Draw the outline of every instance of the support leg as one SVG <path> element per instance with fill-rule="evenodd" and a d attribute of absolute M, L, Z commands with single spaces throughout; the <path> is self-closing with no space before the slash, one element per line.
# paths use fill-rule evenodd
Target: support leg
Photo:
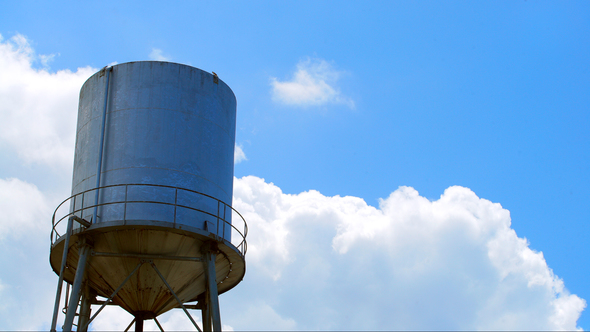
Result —
<path fill-rule="evenodd" d="M 78 322 L 78 332 L 87 332 L 88 324 L 91 312 L 91 304 L 96 297 L 96 295 L 93 289 L 89 287 L 87 281 L 83 287 L 82 299 L 80 309 L 80 314 Z"/>
<path fill-rule="evenodd" d="M 69 301 L 68 309 L 65 320 L 63 328 L 63 332 L 71 332 L 72 330 L 73 323 L 77 309 L 79 300 L 80 300 L 82 282 L 84 277 L 87 258 L 90 251 L 90 246 L 86 242 L 86 241 L 83 237 L 79 245 L 79 258 L 71 294 Z"/>
<path fill-rule="evenodd" d="M 135 332 L 143 332 L 143 327 L 144 319 L 142 315 L 138 315 L 140 316 L 135 316 Z"/>
<path fill-rule="evenodd" d="M 66 265 L 68 249 L 69 249 L 69 243 L 72 231 L 73 225 L 73 218 L 69 217 L 66 232 L 66 236 L 64 244 L 64 248 L 62 256 L 62 260 L 60 270 L 58 282 L 56 298 L 54 307 L 54 311 L 50 331 L 55 332 L 56 330 L 57 321 L 59 310 L 59 306 L 61 295 L 61 289 L 62 291 L 64 273 Z M 65 300 L 67 302 L 67 294 Z"/>
<path fill-rule="evenodd" d="M 136 319 L 134 318 L 132 321 L 127 327 L 124 331 L 124 332 L 128 332 L 132 325 L 133 326 L 134 324 Z"/>
<path fill-rule="evenodd" d="M 197 304 L 201 311 L 202 315 L 203 332 L 204 331 L 212 331 L 211 322 L 211 318 L 207 301 L 207 297 L 206 293 L 204 294 L 199 295 L 198 300 L 198 304 Z"/>
<path fill-rule="evenodd" d="M 219 307 L 218 292 L 216 280 L 216 274 L 215 261 L 218 250 L 216 242 L 209 242 L 204 244 L 202 249 L 204 257 L 204 263 L 206 279 L 206 304 L 209 318 L 208 319 L 211 323 L 214 331 L 221 331 L 220 309 Z"/>

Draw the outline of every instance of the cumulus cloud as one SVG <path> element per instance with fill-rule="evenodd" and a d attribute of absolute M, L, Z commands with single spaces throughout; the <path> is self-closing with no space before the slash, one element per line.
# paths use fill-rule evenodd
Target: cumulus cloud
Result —
<path fill-rule="evenodd" d="M 297 69 L 291 80 L 285 81 L 279 81 L 277 78 L 271 77 L 272 95 L 273 100 L 280 103 L 293 106 L 317 106 L 331 104 L 344 104 L 351 108 L 355 106 L 353 100 L 343 95 L 337 87 L 337 83 L 343 73 L 338 71 L 328 62 L 322 59 L 316 59 L 308 58 L 297 63 Z"/>
<path fill-rule="evenodd" d="M 573 330 L 586 302 L 577 296 L 569 293 L 562 282 L 547 265 L 542 253 L 530 249 L 526 240 L 518 237 L 511 227 L 510 213 L 498 204 L 478 197 L 468 188 L 450 187 L 435 201 L 427 200 L 411 187 L 401 187 L 380 202 L 379 208 L 372 207 L 359 197 L 327 197 L 314 190 L 294 195 L 283 194 L 279 188 L 256 177 L 250 176 L 235 180 L 234 205 L 249 222 L 248 251 L 248 273 L 242 285 L 225 295 L 234 300 L 239 297 L 259 308 L 269 305 L 273 310 L 272 316 L 289 323 L 287 329 L 374 330 L 522 330 Z M 267 326 L 264 310 L 252 310 L 250 320 L 257 321 L 258 325 L 239 319 L 239 309 L 230 307 L 226 322 L 238 329 L 274 329 L 278 326 Z"/>
<path fill-rule="evenodd" d="M 0 240 L 4 239 L 8 236 L 19 238 L 26 235 L 30 236 L 33 233 L 37 234 L 47 230 L 47 225 L 46 221 L 51 214 L 51 204 L 42 192 L 41 193 L 35 185 L 13 178 L 7 179 L 0 179 L 0 211 L 2 211 L 0 218 Z"/>
<path fill-rule="evenodd" d="M 262 330 L 279 331 L 293 331 L 297 330 L 297 323 L 291 318 L 284 318 L 275 311 L 272 306 L 259 299 L 255 299 L 253 303 L 250 305 L 243 307 L 241 311 L 237 311 L 231 315 L 227 315 L 227 311 L 224 310 L 228 305 L 221 304 L 222 315 L 225 315 L 224 320 L 229 321 L 230 316 L 232 321 L 239 321 L 240 326 L 239 331 L 245 331 L 249 330 L 258 331 Z M 264 318 L 264 322 L 260 322 L 260 318 Z"/>
<path fill-rule="evenodd" d="M 172 59 L 168 56 L 164 55 L 163 51 L 161 49 L 153 48 L 149 55 L 150 60 L 161 61 L 168 61 Z"/>
<path fill-rule="evenodd" d="M 236 164 L 241 162 L 247 160 L 247 158 L 241 146 L 236 144 L 235 146 L 234 155 L 234 163 Z"/>
<path fill-rule="evenodd" d="M 0 305 L 0 330 L 48 330 L 52 309 L 52 303 L 55 295 L 56 279 L 55 275 L 48 266 L 50 221 L 52 209 L 55 201 L 39 191 L 37 187 L 29 183 L 16 179 L 0 179 L 0 247 L 0 265 L 5 267 L 0 274 L 0 295 L 3 299 Z"/>
<path fill-rule="evenodd" d="M 79 90 L 84 81 L 97 70 L 89 67 L 80 68 L 76 71 L 64 70 L 51 72 L 46 68 L 52 56 L 37 55 L 23 35 L 18 34 L 5 41 L 0 35 L 0 101 L 0 118 L 0 142 L 12 149 L 27 163 L 37 163 L 60 167 L 71 167 L 75 135 L 75 125 Z M 43 69 L 36 69 L 35 64 L 40 62 Z"/>
<path fill-rule="evenodd" d="M 240 285 L 220 298 L 224 330 L 550 330 L 573 330 L 587 302 L 566 290 L 563 282 L 547 265 L 542 253 L 532 250 L 525 239 L 519 238 L 511 226 L 510 213 L 499 204 L 480 198 L 467 187 L 449 187 L 436 201 L 427 200 L 411 187 L 401 187 L 380 202 L 379 207 L 369 206 L 362 198 L 347 196 L 327 197 L 313 190 L 293 195 L 284 194 L 280 188 L 257 177 L 248 176 L 234 180 L 234 206 L 248 221 L 249 227 L 246 277 Z M 122 330 L 131 322 L 132 317 L 121 309 L 110 307 L 90 326 L 92 330 Z M 165 330 L 190 330 L 193 326 L 181 310 L 174 310 L 158 318 Z M 0 189 L 38 196 L 30 185 L 18 180 L 4 180 Z M 26 286 L 16 278 L 8 282 L 2 276 L 2 294 L 14 298 L 18 288 Z M 153 320 L 145 323 L 146 330 L 158 330 Z M 39 310 L 47 322 L 51 310 Z M 20 320 L 20 324 L 12 327 L 35 326 Z M 200 313 L 193 311 L 193 317 L 200 324 Z"/>

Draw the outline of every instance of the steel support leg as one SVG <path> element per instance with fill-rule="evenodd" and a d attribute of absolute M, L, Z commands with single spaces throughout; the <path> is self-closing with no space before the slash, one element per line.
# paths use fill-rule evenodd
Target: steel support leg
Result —
<path fill-rule="evenodd" d="M 91 303 L 96 299 L 96 294 L 93 289 L 89 286 L 87 282 L 85 282 L 83 288 L 82 299 L 80 308 L 80 313 L 78 323 L 78 332 L 87 332 L 87 327 L 91 312 Z"/>
<path fill-rule="evenodd" d="M 138 315 L 140 316 L 135 316 L 135 332 L 143 332 L 144 319 L 142 315 Z"/>
<path fill-rule="evenodd" d="M 213 331 L 221 331 L 221 324 L 218 291 L 216 280 L 216 270 L 215 263 L 217 252 L 218 252 L 217 243 L 213 242 L 208 242 L 203 245 L 202 250 L 204 257 L 204 263 L 206 279 L 206 309 L 208 313 L 207 321 L 210 325 L 210 329 L 212 324 Z M 204 330 L 206 325 L 204 320 Z"/>
<path fill-rule="evenodd" d="M 202 313 L 202 317 L 203 331 L 211 331 L 212 327 L 211 326 L 211 320 L 208 303 L 206 291 L 205 294 L 201 294 L 198 298 L 198 302 L 197 306 L 200 307 L 201 313 Z"/>
<path fill-rule="evenodd" d="M 85 269 L 88 255 L 90 251 L 90 246 L 86 242 L 86 241 L 83 237 L 79 246 L 79 258 L 71 294 L 69 301 L 68 309 L 65 320 L 63 328 L 63 332 L 71 332 L 81 293 L 81 288 L 85 273 Z"/>
<path fill-rule="evenodd" d="M 52 332 L 56 332 L 56 327 L 59 310 L 59 307 L 63 283 L 64 273 L 66 265 L 69 243 L 73 227 L 73 219 L 70 217 L 68 221 L 66 233 L 66 237 L 64 243 L 64 247 L 60 269 L 58 284 L 56 295 L 56 298 L 54 306 L 54 311 L 52 319 L 52 322 L 50 330 Z M 65 301 L 68 300 L 66 295 Z"/>
<path fill-rule="evenodd" d="M 132 321 L 127 327 L 124 331 L 124 332 L 128 332 L 131 327 L 132 326 L 133 326 L 136 320 L 134 316 L 134 319 Z"/>

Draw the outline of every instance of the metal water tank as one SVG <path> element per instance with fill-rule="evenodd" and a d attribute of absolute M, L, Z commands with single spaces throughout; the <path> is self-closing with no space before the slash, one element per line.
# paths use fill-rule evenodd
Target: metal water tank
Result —
<path fill-rule="evenodd" d="M 213 75 L 195 68 L 167 62 L 133 62 L 112 67 L 106 120 L 104 116 L 105 76 L 102 71 L 91 77 L 81 88 L 72 190 L 73 195 L 95 188 L 97 184 L 97 171 L 101 173 L 99 187 L 107 187 L 100 192 L 99 203 L 111 203 L 127 196 L 127 201 L 148 201 L 156 199 L 157 203 L 127 204 L 127 210 L 120 204 L 101 205 L 95 217 L 92 210 L 85 211 L 85 218 L 95 219 L 93 224 L 120 221 L 127 224 L 137 221 L 144 225 L 144 220 L 172 222 L 179 228 L 187 226 L 211 230 L 213 223 L 204 215 L 196 215 L 194 210 L 178 208 L 158 203 L 167 203 L 198 208 L 212 214 L 217 214 L 219 209 L 227 209 L 232 200 L 236 109 L 236 99 L 230 88 Z M 102 165 L 98 168 L 101 140 L 96 138 L 102 134 L 104 119 L 104 145 L 102 149 Z M 87 206 L 94 204 L 96 191 L 92 191 L 84 201 Z M 215 233 L 228 239 L 231 233 L 223 234 L 223 229 L 214 229 Z M 192 190 L 211 196 L 195 195 Z M 227 215 L 231 219 L 231 211 L 221 211 Z M 218 200 L 227 204 L 218 207 Z"/>
<path fill-rule="evenodd" d="M 214 241 L 218 253 L 215 257 L 216 283 L 221 294 L 241 282 L 245 272 L 246 229 L 245 220 L 231 207 L 232 199 L 236 115 L 236 99 L 231 89 L 215 75 L 190 66 L 166 62 L 145 61 L 119 64 L 99 71 L 87 80 L 80 93 L 72 190 L 72 196 L 64 201 L 54 214 L 50 262 L 57 274 L 66 256 L 63 280 L 73 284 L 78 264 L 77 244 L 82 239 L 91 246 L 86 269 L 86 279 L 92 291 L 107 298 L 133 270 L 141 256 L 156 261 L 159 270 L 183 302 L 193 301 L 205 291 L 205 273 L 201 265 L 187 258 L 200 258 L 203 244 Z M 168 289 L 145 263 L 136 272 L 138 278 L 131 278 L 112 301 L 136 316 L 151 318 L 179 306 Z M 73 230 L 65 255 L 65 224 L 68 217 L 85 221 Z"/>

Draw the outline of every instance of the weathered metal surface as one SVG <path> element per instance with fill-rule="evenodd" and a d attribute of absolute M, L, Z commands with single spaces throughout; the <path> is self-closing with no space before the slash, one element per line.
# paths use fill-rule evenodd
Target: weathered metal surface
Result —
<path fill-rule="evenodd" d="M 68 248 L 58 219 L 54 221 L 50 262 L 55 272 L 59 273 L 65 248 L 68 252 L 62 279 L 70 283 L 74 282 L 80 259 L 76 244 L 83 238 L 88 240 L 95 255 L 88 255 L 85 271 L 88 285 L 100 296 L 109 298 L 142 260 L 150 259 L 157 268 L 143 263 L 113 297 L 113 302 L 138 317 L 154 317 L 186 302 L 196 301 L 206 288 L 206 277 L 201 248 L 204 242 L 217 241 L 219 249 L 215 262 L 214 280 L 220 294 L 236 286 L 245 275 L 246 225 L 243 221 L 243 232 L 233 226 L 231 202 L 233 186 L 233 158 L 235 139 L 236 100 L 232 91 L 225 83 L 213 75 L 189 66 L 162 62 L 135 62 L 117 65 L 93 75 L 81 88 L 72 190 L 70 210 L 62 215 L 65 219 L 72 215 L 92 223 L 88 228 L 78 226 L 73 232 Z"/>
<path fill-rule="evenodd" d="M 97 169 L 101 169 L 100 186 L 130 183 L 164 185 L 196 191 L 209 195 L 231 205 L 233 186 L 233 160 L 235 137 L 236 99 L 230 88 L 222 81 L 214 82 L 214 75 L 192 67 L 173 63 L 145 61 L 121 64 L 111 67 L 110 74 L 104 70 L 90 77 L 81 88 L 72 190 L 73 194 L 97 187 Z M 98 202 L 102 203 L 127 194 L 129 199 L 144 200 L 156 198 L 160 201 L 168 203 L 178 201 L 190 203 L 210 213 L 217 213 L 217 202 L 202 197 L 194 197 L 188 192 L 180 192 L 176 198 L 173 191 L 163 187 L 155 188 L 136 187 L 125 193 L 118 187 L 99 192 Z M 128 206 L 127 219 L 170 221 L 170 207 L 153 204 L 139 207 Z M 122 220 L 122 208 L 118 206 L 98 207 L 98 215 L 93 223 L 117 221 Z M 189 216 L 176 222 L 203 229 L 205 216 Z M 101 157 L 100 151 L 103 118 L 105 121 L 101 168 L 97 165 Z M 104 102 L 106 79 L 110 79 L 107 106 Z M 88 206 L 94 204 L 96 197 L 86 197 L 83 203 Z M 92 219 L 93 209 L 88 209 L 82 217 L 88 220 Z M 106 106 L 106 117 L 102 116 Z"/>

